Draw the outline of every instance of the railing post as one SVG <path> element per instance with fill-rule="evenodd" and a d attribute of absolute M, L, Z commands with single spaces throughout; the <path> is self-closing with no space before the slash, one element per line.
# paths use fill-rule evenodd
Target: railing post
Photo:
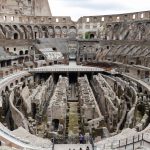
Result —
<path fill-rule="evenodd" d="M 126 138 L 126 142 L 125 149 L 126 149 L 128 141 L 128 138 Z"/>
<path fill-rule="evenodd" d="M 52 150 L 54 150 L 55 140 L 53 136 L 52 141 L 53 146 L 52 144 Z"/>
<path fill-rule="evenodd" d="M 134 135 L 133 137 L 133 150 L 134 150 Z"/>
<path fill-rule="evenodd" d="M 90 140 L 91 138 L 91 142 L 90 142 L 92 146 L 92 150 L 94 150 L 94 146 L 95 148 L 94 143 L 92 136 L 91 136 Z"/>
<path fill-rule="evenodd" d="M 144 146 L 144 133 L 142 133 L 142 144 L 140 145 Z"/>

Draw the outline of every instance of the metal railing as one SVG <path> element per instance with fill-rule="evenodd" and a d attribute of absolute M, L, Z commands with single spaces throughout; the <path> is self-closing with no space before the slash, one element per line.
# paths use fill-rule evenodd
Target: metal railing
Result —
<path fill-rule="evenodd" d="M 91 135 L 90 138 L 90 143 L 92 147 L 92 150 L 95 150 L 96 146 L 95 148 L 93 137 Z"/>
<path fill-rule="evenodd" d="M 138 136 L 131 136 L 131 137 L 120 140 L 116 140 L 115 142 L 115 140 L 112 142 L 110 144 L 109 140 L 107 144 L 100 145 L 102 144 L 98 144 L 95 146 L 103 149 L 109 148 L 108 147 L 112 149 L 119 149 L 121 148 L 128 149 L 129 146 L 131 149 L 131 146 L 133 150 L 138 147 L 140 146 L 144 146 L 145 143 L 150 146 L 150 139 L 147 138 L 148 137 L 150 138 L 150 134 L 147 135 L 147 137 L 146 137 L 146 133 L 142 133 L 140 134 L 136 135 Z"/>
<path fill-rule="evenodd" d="M 55 144 L 55 138 L 54 137 L 51 139 L 52 143 L 52 150 L 54 150 Z"/>

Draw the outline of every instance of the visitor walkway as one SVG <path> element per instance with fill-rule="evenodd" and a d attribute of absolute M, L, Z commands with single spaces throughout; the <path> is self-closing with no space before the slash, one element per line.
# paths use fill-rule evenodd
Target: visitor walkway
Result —
<path fill-rule="evenodd" d="M 63 64 L 58 65 L 46 66 L 37 68 L 29 69 L 29 72 L 32 73 L 46 73 L 50 72 L 53 73 L 57 72 L 55 73 L 62 72 L 101 72 L 105 70 L 100 68 L 95 67 L 91 67 L 79 65 L 76 64 L 76 62 L 72 61 L 68 64 L 70 65 L 63 65 L 65 64 L 61 65 Z"/>

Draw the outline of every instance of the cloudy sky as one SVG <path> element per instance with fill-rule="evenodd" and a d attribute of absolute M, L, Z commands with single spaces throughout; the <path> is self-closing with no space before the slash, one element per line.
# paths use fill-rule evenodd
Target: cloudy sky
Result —
<path fill-rule="evenodd" d="M 98 15 L 111 14 L 124 13 L 128 12 L 143 11 L 150 10 L 150 0 L 49 0 L 49 1 L 53 16 L 71 16 L 72 19 L 75 20 L 82 16 Z"/>

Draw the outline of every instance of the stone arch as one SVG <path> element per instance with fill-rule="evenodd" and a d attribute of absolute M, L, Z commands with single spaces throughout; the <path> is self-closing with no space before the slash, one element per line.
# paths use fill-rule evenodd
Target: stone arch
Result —
<path fill-rule="evenodd" d="M 60 26 L 56 26 L 55 29 L 55 36 L 56 38 L 60 38 L 61 36 L 62 30 L 61 32 L 61 27 Z"/>
<path fill-rule="evenodd" d="M 8 30 L 12 30 L 12 27 L 9 25 L 5 25 L 5 29 Z"/>
<path fill-rule="evenodd" d="M 23 36 L 24 39 L 28 39 L 28 33 L 26 28 L 24 27 L 26 26 L 20 25 L 19 29 L 20 28 L 21 29 Z"/>
<path fill-rule="evenodd" d="M 90 39 L 94 39 L 95 36 L 94 33 L 90 33 Z"/>
<path fill-rule="evenodd" d="M 28 35 L 28 39 L 33 39 L 33 30 L 31 26 L 29 24 L 27 27 Z"/>
<path fill-rule="evenodd" d="M 48 31 L 49 37 L 50 37 L 54 38 L 54 34 L 55 36 L 54 31 L 54 27 L 50 26 L 48 27 Z"/>
<path fill-rule="evenodd" d="M 145 30 L 146 34 L 147 33 L 145 37 L 145 39 L 149 40 L 150 38 L 150 29 L 149 31 L 150 27 L 150 22 L 146 22 L 145 27 L 146 32 Z"/>
<path fill-rule="evenodd" d="M 25 50 L 25 55 L 28 55 L 29 53 L 29 51 L 27 50 Z"/>
<path fill-rule="evenodd" d="M 140 33 L 136 36 L 140 36 L 138 37 L 136 38 L 140 40 L 143 39 L 143 36 L 145 36 L 145 30 L 146 32 L 145 25 L 143 23 L 139 23 L 137 24 L 137 28 L 139 32 Z"/>
<path fill-rule="evenodd" d="M 116 23 L 113 28 L 114 31 L 118 31 L 120 27 L 120 24 Z"/>
<path fill-rule="evenodd" d="M 21 79 L 20 77 L 20 82 L 24 82 L 25 80 L 25 78 L 23 76 Z"/>
<path fill-rule="evenodd" d="M 75 26 L 70 26 L 69 28 L 69 32 L 72 32 L 77 33 L 77 30 Z"/>
<path fill-rule="evenodd" d="M 119 37 L 118 32 L 120 28 L 120 25 L 118 23 L 114 25 L 113 30 L 113 40 L 119 40 Z"/>
<path fill-rule="evenodd" d="M 5 88 L 5 93 L 6 91 L 9 92 L 9 87 L 7 85 Z"/>
<path fill-rule="evenodd" d="M 69 37 L 72 38 L 76 38 L 77 30 L 75 26 L 71 26 L 70 28 L 69 26 Z"/>
<path fill-rule="evenodd" d="M 14 85 L 12 82 L 10 85 L 10 87 L 11 89 Z"/>
<path fill-rule="evenodd" d="M 15 32 L 13 36 L 13 39 L 19 39 L 19 34 Z"/>
<path fill-rule="evenodd" d="M 34 39 L 40 38 L 40 27 L 39 26 L 35 26 L 33 27 Z"/>
<path fill-rule="evenodd" d="M 19 82 L 17 79 L 15 82 L 15 84 L 16 86 Z"/>
<path fill-rule="evenodd" d="M 112 40 L 112 25 L 108 24 L 106 27 L 106 39 L 108 40 Z"/>
<path fill-rule="evenodd" d="M 19 55 L 24 55 L 24 53 L 21 49 L 21 51 L 19 51 Z"/>
<path fill-rule="evenodd" d="M 21 30 L 22 29 L 18 29 L 20 28 L 16 25 L 13 25 L 13 29 L 17 32 L 19 38 L 17 39 L 24 39 L 24 35 Z"/>
<path fill-rule="evenodd" d="M 6 34 L 4 30 L 4 28 L 1 24 L 0 27 L 0 39 L 4 39 L 5 38 L 5 34 Z"/>
<path fill-rule="evenodd" d="M 58 130 L 59 124 L 60 123 L 59 119 L 53 119 L 52 122 L 54 129 L 54 130 Z"/>
<path fill-rule="evenodd" d="M 62 37 L 67 37 L 68 31 L 68 30 L 67 26 L 63 26 L 62 29 Z"/>
<path fill-rule="evenodd" d="M 48 38 L 49 37 L 48 32 L 48 30 L 46 26 L 42 26 L 43 39 L 44 38 Z"/>
<path fill-rule="evenodd" d="M 12 27 L 9 25 L 5 25 L 5 28 L 4 26 L 6 33 L 6 39 L 12 39 L 13 31 Z"/>

